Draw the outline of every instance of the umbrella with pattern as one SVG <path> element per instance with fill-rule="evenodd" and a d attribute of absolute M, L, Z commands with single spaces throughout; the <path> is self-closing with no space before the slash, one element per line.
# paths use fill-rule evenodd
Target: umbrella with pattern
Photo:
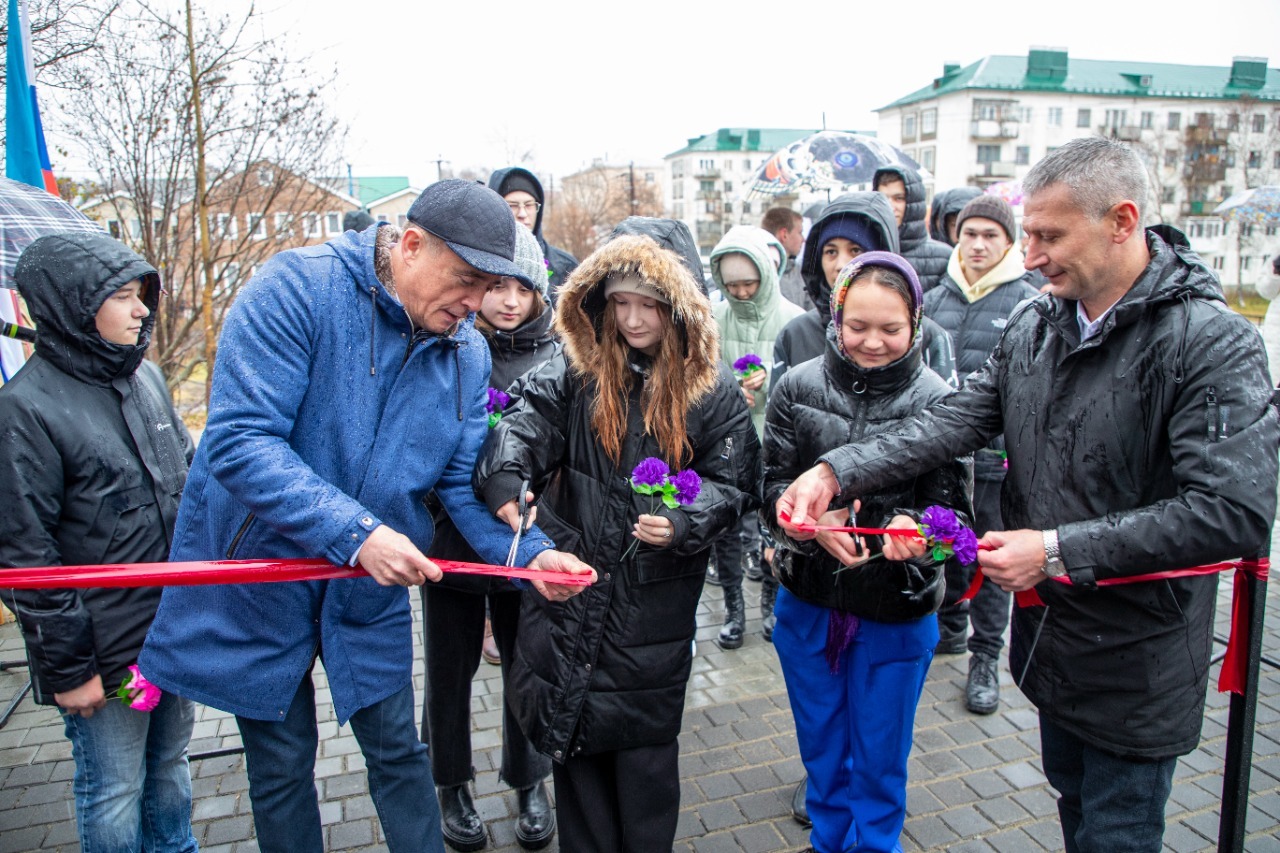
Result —
<path fill-rule="evenodd" d="M 921 172 L 919 164 L 899 149 L 877 138 L 848 132 L 824 130 L 801 138 L 775 153 L 758 169 L 751 186 L 751 193 L 774 196 L 806 189 L 814 191 L 837 190 L 872 181 L 875 171 L 890 166 L 901 166 Z"/>
<path fill-rule="evenodd" d="M 60 198 L 38 188 L 6 178 L 0 178 L 0 286 L 14 288 L 13 272 L 18 259 L 24 249 L 34 240 L 45 235 L 70 231 L 103 231 L 102 227 Z"/>
<path fill-rule="evenodd" d="M 1266 185 L 1233 193 L 1214 209 L 1214 213 L 1228 220 L 1233 220 L 1243 224 L 1264 225 L 1280 225 L 1280 186 L 1272 185 Z"/>

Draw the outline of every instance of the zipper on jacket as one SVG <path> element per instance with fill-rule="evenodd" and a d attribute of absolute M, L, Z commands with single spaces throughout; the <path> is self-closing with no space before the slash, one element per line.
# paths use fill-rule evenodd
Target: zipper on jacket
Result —
<path fill-rule="evenodd" d="M 1220 440 L 1219 427 L 1219 406 L 1216 394 L 1216 386 L 1209 386 L 1206 394 L 1207 414 L 1207 437 L 1209 442 L 1216 442 Z"/>
<path fill-rule="evenodd" d="M 370 349 L 370 375 L 376 375 L 375 356 L 377 297 L 377 288 L 374 286 L 370 286 L 372 302 L 371 309 L 371 326 Z"/>
<path fill-rule="evenodd" d="M 733 462 L 733 437 L 728 435 L 725 439 L 725 447 L 721 457 L 731 463 Z"/>
<path fill-rule="evenodd" d="M 225 559 L 234 559 L 236 551 L 242 539 L 255 519 L 255 513 L 249 513 L 233 538 L 227 551 Z"/>

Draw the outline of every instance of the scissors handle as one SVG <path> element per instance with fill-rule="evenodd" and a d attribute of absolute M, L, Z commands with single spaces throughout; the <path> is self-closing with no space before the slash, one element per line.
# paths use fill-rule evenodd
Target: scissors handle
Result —
<path fill-rule="evenodd" d="M 530 481 L 526 479 L 522 481 L 517 501 L 519 512 L 519 523 L 507 556 L 506 567 L 514 567 L 520 542 L 523 534 L 530 525 L 530 508 L 527 498 L 530 485 Z"/>

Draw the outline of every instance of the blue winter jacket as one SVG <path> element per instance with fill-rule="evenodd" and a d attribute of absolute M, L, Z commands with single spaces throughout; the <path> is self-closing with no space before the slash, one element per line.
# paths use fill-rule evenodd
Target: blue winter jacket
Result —
<path fill-rule="evenodd" d="M 406 535 L 425 553 L 434 533 L 425 498 L 433 489 L 469 542 L 488 562 L 503 563 L 513 535 L 473 494 L 470 475 L 487 430 L 486 391 L 490 369 L 489 348 L 468 318 L 451 338 L 415 333 L 403 309 L 384 289 L 374 273 L 373 248 L 377 227 L 316 246 L 281 253 L 263 266 L 229 310 L 220 340 L 208 422 L 184 491 L 170 557 L 173 561 L 278 557 L 321 557 L 345 565 L 379 523 Z M 339 722 L 411 684 L 411 617 L 407 590 L 362 579 L 167 588 L 138 663 L 143 673 L 161 688 L 223 710 L 262 721 L 282 719 L 318 651 L 324 662 Z M 554 545 L 536 527 L 524 536 L 518 557 L 520 566 Z"/>

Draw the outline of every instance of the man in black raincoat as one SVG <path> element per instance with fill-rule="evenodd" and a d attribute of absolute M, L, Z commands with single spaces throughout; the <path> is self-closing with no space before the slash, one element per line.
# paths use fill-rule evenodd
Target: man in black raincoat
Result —
<path fill-rule="evenodd" d="M 1059 798 L 1066 851 L 1160 851 L 1175 761 L 1198 744 L 1207 687 L 1217 575 L 1095 586 L 1099 581 L 1210 563 L 1255 553 L 1267 539 L 1276 512 L 1278 426 L 1260 337 L 1249 322 L 1226 307 L 1218 281 L 1175 229 L 1139 227 L 1148 189 L 1145 170 L 1133 151 L 1108 139 L 1075 139 L 1036 164 L 1024 181 L 1027 266 L 1048 276 L 1049 290 L 1014 313 L 989 361 L 959 391 L 925 414 L 895 424 L 873 440 L 836 449 L 794 482 L 777 504 L 793 525 L 811 520 L 826 508 L 984 446 L 1003 431 L 1010 465 L 1001 496 L 1006 530 L 986 534 L 978 560 L 987 579 L 1012 592 L 1034 588 L 1043 604 L 1014 609 L 1010 668 L 1040 713 L 1043 766 Z"/>

